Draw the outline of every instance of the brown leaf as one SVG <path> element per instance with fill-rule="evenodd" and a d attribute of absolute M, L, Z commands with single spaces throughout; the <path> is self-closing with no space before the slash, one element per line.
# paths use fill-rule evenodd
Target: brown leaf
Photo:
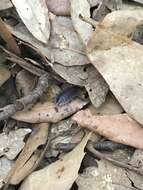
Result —
<path fill-rule="evenodd" d="M 0 86 L 1 86 L 10 78 L 11 74 L 9 70 L 5 68 L 1 67 L 0 68 Z"/>
<path fill-rule="evenodd" d="M 37 123 L 48 122 L 52 122 L 54 123 L 59 121 L 69 116 L 78 111 L 84 106 L 88 103 L 79 99 L 76 99 L 70 103 L 60 107 L 55 107 L 57 106 L 53 103 L 51 102 L 37 103 L 31 110 L 21 111 L 23 112 L 18 112 L 13 116 L 11 117 L 13 118 L 17 120 L 18 120 L 31 123 Z"/>
<path fill-rule="evenodd" d="M 143 137 L 142 139 L 143 133 L 143 129 L 140 124 L 139 124 L 128 116 L 127 114 L 123 114 L 109 115 L 100 116 L 92 115 L 89 109 L 85 109 L 87 110 L 80 111 L 73 116 L 72 119 L 78 123 L 80 125 L 87 128 L 92 131 L 96 132 L 103 136 L 104 136 L 109 139 L 119 143 L 126 144 L 132 146 L 136 148 L 143 148 Z"/>
<path fill-rule="evenodd" d="M 7 27 L 6 26 L 4 22 L 3 22 L 1 18 L 0 19 L 0 32 L 1 36 L 7 44 L 9 50 L 16 54 L 20 54 L 20 50 L 14 38 Z"/>

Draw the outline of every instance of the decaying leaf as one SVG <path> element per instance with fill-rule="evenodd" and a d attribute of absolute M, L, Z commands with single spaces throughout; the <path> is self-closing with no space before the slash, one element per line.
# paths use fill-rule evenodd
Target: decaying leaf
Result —
<path fill-rule="evenodd" d="M 143 169 L 143 150 L 141 149 L 136 149 L 132 157 L 129 162 L 130 165 L 134 167 L 139 168 L 139 169 L 142 173 Z M 141 189 L 142 189 L 143 185 L 142 178 L 142 176 L 134 172 L 128 170 L 127 173 L 127 174 L 129 178 L 134 184 L 136 188 Z"/>
<path fill-rule="evenodd" d="M 29 31 L 39 40 L 44 43 L 47 43 L 49 38 L 50 32 L 50 25 L 49 20 L 48 9 L 44 0 L 25 0 L 21 1 L 17 0 L 12 0 L 12 2 L 16 8 L 16 9 L 22 20 L 26 26 Z"/>
<path fill-rule="evenodd" d="M 57 73 L 69 83 L 80 86 L 84 86 L 86 83 L 86 79 L 88 78 L 88 74 L 87 74 L 86 70 L 88 66 L 87 65 L 83 66 L 74 66 L 70 67 L 64 66 L 60 64 L 54 63 L 53 66 L 53 70 Z"/>
<path fill-rule="evenodd" d="M 0 67 L 0 86 L 1 86 L 10 78 L 11 74 L 9 70 L 3 67 Z"/>
<path fill-rule="evenodd" d="M 36 77 L 27 71 L 25 70 L 21 70 L 16 76 L 16 85 L 17 91 L 18 91 L 20 95 L 26 95 L 31 91 L 34 89 L 36 80 Z"/>
<path fill-rule="evenodd" d="M 76 181 L 78 186 L 79 190 L 96 190 L 94 189 L 103 190 L 107 189 L 126 190 L 132 188 L 131 182 L 129 178 L 127 177 L 126 172 L 125 170 L 116 166 L 115 166 L 108 162 L 103 160 L 99 160 L 101 161 L 98 161 L 98 167 L 90 167 L 85 170 L 83 174 L 80 174 Z"/>
<path fill-rule="evenodd" d="M 64 156 L 59 160 L 49 166 L 42 169 L 31 174 L 23 183 L 20 188 L 20 190 L 28 190 L 26 189 L 33 190 L 40 190 L 38 189 L 44 190 L 48 189 L 53 190 L 58 190 L 56 189 L 63 190 L 69 190 L 72 185 L 78 176 L 78 171 L 80 167 L 81 163 L 82 160 L 85 154 L 84 151 L 84 149 L 89 138 L 90 138 L 90 134 L 87 134 L 78 146 L 72 151 Z"/>
<path fill-rule="evenodd" d="M 57 106 L 53 103 L 52 102 L 38 103 L 30 110 L 22 111 L 23 112 L 18 112 L 14 115 L 11 117 L 13 118 L 17 120 L 18 120 L 31 123 L 39 123 L 48 122 L 52 122 L 54 123 L 59 121 L 67 117 L 80 110 L 81 108 L 87 104 L 87 102 L 85 101 L 79 100 L 81 99 L 77 99 L 70 102 L 70 103 L 60 107 L 55 107 Z"/>
<path fill-rule="evenodd" d="M 48 133 L 48 123 L 40 123 L 42 124 L 35 125 L 34 128 L 34 132 L 32 133 L 31 134 L 24 147 L 24 148 L 16 161 L 14 166 L 10 172 L 8 176 L 5 180 L 6 183 L 9 179 L 9 182 L 12 184 L 17 184 L 21 182 L 25 177 L 31 173 L 31 170 L 34 166 L 39 156 L 37 153 L 37 155 L 35 154 L 34 153 L 39 146 L 45 144 L 47 139 Z"/>
<path fill-rule="evenodd" d="M 103 136 L 104 136 L 109 139 L 116 142 L 129 145 L 134 147 L 137 148 L 143 148 L 143 140 L 142 136 L 143 134 L 143 130 L 142 126 L 132 119 L 126 114 L 106 115 L 101 116 L 95 115 L 94 115 L 90 112 L 91 111 L 87 109 L 85 110 L 80 111 L 73 116 L 72 119 L 77 122 L 80 126 L 85 127 L 92 131 L 96 132 Z"/>
<path fill-rule="evenodd" d="M 88 41 L 91 37 L 93 30 L 91 25 L 81 20 L 80 16 L 85 17 L 91 18 L 90 17 L 90 6 L 87 0 L 81 0 L 83 1 L 77 0 L 71 0 L 71 16 L 73 24 L 73 25 L 75 29 L 79 35 L 84 45 L 86 45 Z"/>
<path fill-rule="evenodd" d="M 24 146 L 25 143 L 23 141 L 24 137 L 29 133 L 31 132 L 31 129 L 26 129 L 22 128 L 24 129 L 18 129 L 14 131 L 11 131 L 8 135 L 4 133 L 1 133 L 0 136 L 0 156 L 5 155 L 8 159 L 13 160 L 18 154 Z"/>
<path fill-rule="evenodd" d="M 108 86 L 98 71 L 92 67 L 89 67 L 87 70 L 88 75 L 87 84 L 86 83 L 85 87 L 89 95 L 90 99 L 92 103 L 96 108 L 101 106 L 102 103 L 105 102 L 105 99 L 108 92 Z"/>
<path fill-rule="evenodd" d="M 142 60 L 143 58 L 142 53 L 143 49 L 142 45 L 132 41 L 127 37 L 133 33 L 137 25 L 142 24 L 143 10 L 128 10 L 130 11 L 124 10 L 126 11 L 117 11 L 107 15 L 97 29 L 97 34 L 96 31 L 93 39 L 92 37 L 92 42 L 89 42 L 88 47 L 92 52 L 88 54 L 90 59 L 93 64 L 102 75 L 108 84 L 111 90 L 123 107 L 128 114 L 142 124 L 143 124 L 142 109 L 142 102 L 143 104 L 142 97 L 143 93 L 142 82 L 143 78 L 142 73 Z M 124 26 L 128 25 L 128 27 Z"/>
<path fill-rule="evenodd" d="M 74 30 L 71 19 L 68 17 L 62 17 L 58 16 L 60 17 L 56 17 L 51 20 L 51 27 L 52 29 L 51 34 L 50 43 L 52 50 L 53 55 L 54 57 L 54 61 L 59 63 L 65 66 L 80 65 L 84 65 L 89 63 L 89 61 L 85 53 L 85 48 L 80 40 L 79 36 L 77 34 Z"/>
<path fill-rule="evenodd" d="M 0 188 L 2 188 L 3 184 L 3 182 L 8 173 L 12 167 L 13 163 L 14 162 L 10 160 L 5 157 L 1 157 L 0 160 Z"/>
<path fill-rule="evenodd" d="M 65 16 L 69 16 L 70 14 L 70 0 L 46 0 L 47 5 L 50 12 L 54 13 L 56 15 Z"/>

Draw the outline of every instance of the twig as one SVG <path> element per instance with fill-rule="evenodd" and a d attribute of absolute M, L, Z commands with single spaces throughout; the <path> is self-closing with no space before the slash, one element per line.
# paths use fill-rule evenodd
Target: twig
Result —
<path fill-rule="evenodd" d="M 95 149 L 91 143 L 88 143 L 87 146 L 87 148 L 94 156 L 99 158 L 102 159 L 106 160 L 119 167 L 121 167 L 135 172 L 140 175 L 143 175 L 143 171 L 140 170 L 140 169 L 128 164 L 115 160 L 108 156 L 102 153 L 101 153 Z"/>
<path fill-rule="evenodd" d="M 48 77 L 47 73 L 45 74 L 40 77 L 39 78 L 37 86 L 31 93 L 28 93 L 30 94 L 19 99 L 13 104 L 8 105 L 0 109 L 0 120 L 3 120 L 8 118 L 13 115 L 18 111 L 20 111 L 24 109 L 27 105 L 32 104 L 32 105 L 37 102 L 37 101 L 42 95 L 44 93 L 48 86 Z"/>
<path fill-rule="evenodd" d="M 95 29 L 98 24 L 98 22 L 94 20 L 93 19 L 88 17 L 84 17 L 81 15 L 79 15 L 79 18 L 84 21 L 91 25 L 92 25 Z"/>
<path fill-rule="evenodd" d="M 46 73 L 45 71 L 29 63 L 29 62 L 22 58 L 9 51 L 2 46 L 0 44 L 0 49 L 1 49 L 8 55 L 7 59 L 15 63 L 16 63 L 23 68 L 28 71 L 35 75 L 40 76 Z"/>

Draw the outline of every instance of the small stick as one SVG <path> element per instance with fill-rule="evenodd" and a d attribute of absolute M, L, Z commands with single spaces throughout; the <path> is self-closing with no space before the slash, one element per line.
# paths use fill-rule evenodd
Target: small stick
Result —
<path fill-rule="evenodd" d="M 20 111 L 24 109 L 25 107 L 26 106 L 31 104 L 31 106 L 35 103 L 36 103 L 39 98 L 40 98 L 47 88 L 48 86 L 48 75 L 47 73 L 39 77 L 38 83 L 37 86 L 32 92 L 25 96 L 19 99 L 13 104 L 8 105 L 0 109 L 0 120 L 4 120 L 15 114 L 18 111 Z"/>
<path fill-rule="evenodd" d="M 79 17 L 80 19 L 86 22 L 91 25 L 92 25 L 95 29 L 98 24 L 98 22 L 93 19 L 88 17 L 83 17 L 80 13 Z"/>
<path fill-rule="evenodd" d="M 135 172 L 140 175 L 143 175 L 143 171 L 140 170 L 140 169 L 128 164 L 115 160 L 106 155 L 102 153 L 101 153 L 95 149 L 91 143 L 88 143 L 87 146 L 87 148 L 94 156 L 99 158 L 102 159 L 106 160 L 115 165 L 119 167 L 121 167 Z"/>

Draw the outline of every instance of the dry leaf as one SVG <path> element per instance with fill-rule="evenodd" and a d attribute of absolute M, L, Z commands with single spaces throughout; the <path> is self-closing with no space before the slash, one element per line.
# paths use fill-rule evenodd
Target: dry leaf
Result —
<path fill-rule="evenodd" d="M 1 18 L 0 16 L 0 32 L 1 36 L 6 43 L 9 50 L 16 54 L 20 54 L 20 50 L 15 39 L 14 38 L 6 25 Z"/>
<path fill-rule="evenodd" d="M 35 47 L 42 52 L 43 55 L 50 59 L 51 59 L 51 54 L 50 47 L 46 44 L 44 44 L 36 39 L 27 29 L 23 23 L 20 23 L 15 26 L 10 26 L 8 25 L 9 28 L 13 35 L 14 35 L 18 38 L 25 42 L 29 43 L 33 46 Z"/>
<path fill-rule="evenodd" d="M 53 70 L 56 72 L 69 83 L 80 86 L 85 86 L 86 90 L 87 90 L 91 101 L 95 107 L 98 107 L 105 101 L 106 95 L 108 91 L 108 86 L 103 78 L 96 69 L 92 66 L 91 65 L 79 66 L 66 67 L 62 65 L 54 63 L 53 66 Z"/>
<path fill-rule="evenodd" d="M 1 0 L 0 5 L 0 10 L 4 10 L 10 8 L 14 7 L 13 6 L 10 0 Z"/>
<path fill-rule="evenodd" d="M 86 70 L 88 66 L 87 65 L 83 66 L 74 66 L 70 67 L 64 66 L 60 64 L 54 63 L 53 66 L 53 70 L 57 73 L 69 83 L 80 86 L 84 86 L 86 84 L 86 80 L 88 77 L 87 71 L 86 73 L 85 70 Z"/>
<path fill-rule="evenodd" d="M 4 184 L 3 182 L 8 173 L 12 167 L 13 163 L 13 161 L 9 160 L 5 157 L 1 157 L 0 160 L 0 187 L 1 189 Z"/>
<path fill-rule="evenodd" d="M 26 26 L 27 28 L 33 35 L 35 37 L 40 41 L 44 43 L 47 43 L 49 38 L 50 32 L 50 25 L 48 12 L 48 8 L 47 8 L 45 0 L 25 0 L 21 1 L 17 0 L 12 0 L 12 2 L 14 5 L 20 17 Z"/>
<path fill-rule="evenodd" d="M 103 78 L 97 70 L 92 67 L 89 67 L 87 70 L 88 75 L 87 84 L 86 83 L 85 87 L 89 95 L 90 99 L 92 103 L 96 108 L 101 106 L 102 103 L 105 102 L 105 99 L 108 92 L 108 86 Z"/>
<path fill-rule="evenodd" d="M 128 114 L 142 124 L 143 124 L 142 107 L 143 102 L 142 98 L 143 92 L 142 83 L 143 79 L 142 72 L 143 72 L 142 67 L 142 61 L 143 57 L 142 55 L 143 47 L 139 44 L 130 40 L 127 36 L 132 34 L 136 28 L 136 26 L 142 22 L 143 10 L 131 10 L 129 11 L 117 11 L 112 13 L 105 17 L 103 21 L 97 29 L 97 34 L 95 31 L 95 35 L 90 42 L 88 47 L 92 52 L 88 54 L 90 59 L 93 64 L 102 75 L 108 84 L 111 90 L 123 107 Z M 103 26 L 103 30 L 101 29 Z M 128 27 L 125 26 L 128 25 Z"/>
<path fill-rule="evenodd" d="M 87 0 L 71 0 L 71 16 L 73 24 L 73 25 L 75 29 L 79 35 L 84 45 L 87 45 L 87 43 L 90 38 L 92 34 L 93 30 L 91 25 L 85 22 L 80 19 L 80 16 L 85 17 L 86 17 L 90 18 L 90 6 Z"/>
<path fill-rule="evenodd" d="M 24 129 L 18 129 L 14 131 L 10 131 L 8 135 L 4 133 L 1 133 L 0 136 L 0 156 L 5 155 L 8 159 L 13 160 L 18 154 L 24 146 L 25 143 L 23 142 L 24 138 L 27 134 L 31 132 L 31 129 L 26 129 L 22 128 Z"/>
<path fill-rule="evenodd" d="M 56 15 L 65 16 L 69 16 L 70 14 L 70 0 L 46 0 L 46 3 L 50 12 L 54 13 Z"/>
<path fill-rule="evenodd" d="M 9 70 L 3 67 L 0 67 L 0 86 L 1 86 L 10 78 L 11 74 Z"/>
<path fill-rule="evenodd" d="M 53 190 L 58 190 L 56 189 L 63 190 L 69 190 L 76 179 L 78 175 L 78 171 L 80 167 L 81 163 L 82 160 L 85 154 L 84 151 L 86 144 L 90 137 L 90 134 L 87 134 L 78 146 L 72 151 L 64 156 L 59 160 L 51 164 L 51 165 L 33 173 L 24 181 L 20 188 L 20 190 L 28 190 L 26 189 L 33 190 L 48 190 L 46 189 Z"/>
<path fill-rule="evenodd" d="M 71 19 L 68 17 L 62 17 L 58 16 L 60 17 L 55 17 L 55 18 L 51 20 L 51 29 L 52 27 L 50 42 L 49 42 L 52 49 L 53 57 L 54 57 L 54 61 L 59 63 L 65 66 L 80 65 L 88 64 L 89 62 L 89 61 L 85 53 L 85 48 L 80 40 L 79 36 L 77 34 L 74 30 Z"/>
<path fill-rule="evenodd" d="M 80 126 L 87 128 L 92 131 L 96 132 L 105 137 L 113 141 L 131 146 L 132 146 L 136 148 L 143 148 L 143 137 L 142 139 L 143 134 L 143 130 L 142 126 L 132 119 L 126 114 L 106 115 L 101 116 L 93 115 L 88 108 L 87 110 L 80 111 L 73 116 L 72 119 L 77 122 Z"/>
<path fill-rule="evenodd" d="M 111 115 L 123 113 L 124 111 L 121 106 L 113 96 L 109 95 L 107 95 L 106 100 L 99 108 L 96 108 L 92 105 L 88 107 L 93 115 Z"/>
<path fill-rule="evenodd" d="M 78 111 L 88 103 L 85 101 L 79 100 L 81 99 L 77 99 L 70 102 L 70 103 L 60 107 L 55 107 L 57 106 L 53 103 L 52 102 L 38 103 L 30 110 L 29 110 L 18 112 L 14 115 L 11 117 L 13 118 L 17 120 L 18 120 L 31 123 L 39 123 L 48 122 L 52 122 L 54 123 L 59 121 L 69 116 Z"/>
<path fill-rule="evenodd" d="M 17 91 L 18 91 L 20 95 L 28 95 L 30 91 L 32 91 L 34 89 L 36 80 L 36 77 L 29 72 L 25 70 L 21 70 L 16 76 L 16 85 Z"/>
<path fill-rule="evenodd" d="M 134 152 L 134 153 L 131 158 L 129 162 L 130 165 L 134 167 L 139 168 L 139 169 L 142 173 L 143 169 L 143 150 L 139 149 L 136 149 Z M 140 175 L 132 171 L 128 170 L 127 169 L 127 174 L 130 180 L 134 183 L 135 187 L 142 190 L 143 188 L 143 186 L 142 175 Z"/>
<path fill-rule="evenodd" d="M 114 189 L 119 190 L 126 190 L 132 188 L 132 185 L 130 180 L 126 174 L 126 170 L 123 169 L 113 165 L 107 161 L 101 160 L 99 161 L 98 162 L 98 167 L 88 167 L 84 172 L 84 173 L 79 176 L 76 181 L 78 186 L 78 190 L 96 190 L 94 189 L 101 190 L 109 189 L 112 190 Z"/>
<path fill-rule="evenodd" d="M 48 130 L 49 124 L 47 123 L 42 123 L 34 126 L 34 131 L 30 136 L 25 145 L 24 148 L 16 161 L 14 166 L 10 172 L 8 178 L 4 180 L 6 182 L 9 177 L 10 175 L 10 181 L 8 181 L 12 184 L 18 184 L 30 173 L 32 168 L 34 167 L 35 163 L 39 156 L 39 155 L 34 154 L 34 153 L 39 146 L 45 144 L 47 139 L 48 134 Z"/>

